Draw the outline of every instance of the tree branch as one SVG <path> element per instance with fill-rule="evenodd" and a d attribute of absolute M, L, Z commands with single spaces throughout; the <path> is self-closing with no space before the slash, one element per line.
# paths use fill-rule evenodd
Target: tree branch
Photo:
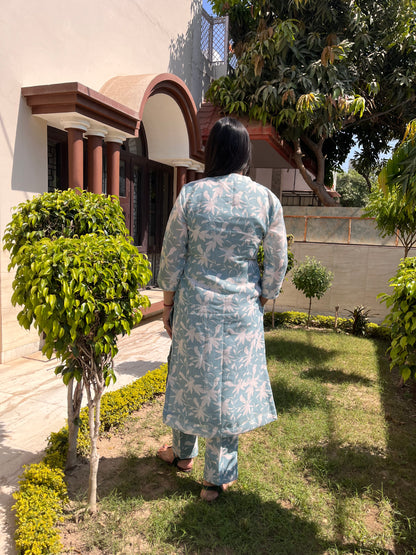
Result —
<path fill-rule="evenodd" d="M 385 111 L 370 115 L 368 117 L 357 119 L 354 121 L 343 126 L 343 129 L 353 126 L 357 124 L 361 124 L 364 122 L 369 121 L 376 118 L 381 117 L 390 113 L 394 111 L 404 105 L 410 102 L 415 102 L 416 98 L 413 94 L 413 96 L 396 105 Z"/>

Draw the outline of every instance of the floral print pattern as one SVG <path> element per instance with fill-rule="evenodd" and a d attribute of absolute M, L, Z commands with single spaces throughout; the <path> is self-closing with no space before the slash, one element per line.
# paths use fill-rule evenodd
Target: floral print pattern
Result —
<path fill-rule="evenodd" d="M 181 191 L 172 210 L 165 233 L 158 282 L 161 288 L 168 291 L 176 291 L 173 321 L 173 334 L 164 410 L 164 421 L 173 428 L 188 434 L 199 435 L 207 438 L 237 435 L 275 420 L 276 413 L 266 365 L 263 325 L 263 310 L 260 303 L 260 295 L 270 299 L 275 298 L 279 293 L 287 266 L 287 240 L 281 205 L 277 197 L 266 188 L 238 173 L 218 178 L 206 178 L 186 185 Z M 261 279 L 257 260 L 257 251 L 262 240 L 264 249 L 264 273 Z"/>

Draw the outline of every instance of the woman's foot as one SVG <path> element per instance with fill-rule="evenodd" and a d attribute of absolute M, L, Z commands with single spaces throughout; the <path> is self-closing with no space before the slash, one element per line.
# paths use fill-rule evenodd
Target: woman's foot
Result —
<path fill-rule="evenodd" d="M 175 454 L 172 447 L 167 445 L 163 445 L 157 452 L 157 457 L 165 462 L 170 465 L 176 466 L 179 471 L 186 472 L 191 472 L 193 465 L 193 458 L 185 459 L 179 459 Z"/>
<path fill-rule="evenodd" d="M 201 499 L 207 502 L 213 502 L 219 497 L 220 493 L 224 492 L 232 485 L 236 482 L 236 480 L 220 485 L 216 485 L 208 482 L 204 480 L 203 482 L 202 489 L 200 495 Z"/>

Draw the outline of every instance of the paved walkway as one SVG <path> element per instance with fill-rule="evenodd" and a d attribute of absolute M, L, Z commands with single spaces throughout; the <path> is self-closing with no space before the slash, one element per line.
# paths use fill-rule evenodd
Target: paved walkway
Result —
<path fill-rule="evenodd" d="M 40 461 L 49 434 L 53 431 L 57 431 L 66 423 L 66 388 L 61 379 L 53 374 L 57 363 L 56 359 L 48 360 L 38 352 L 31 355 L 0 365 L 0 555 L 11 555 L 15 553 L 13 537 L 14 531 L 14 520 L 11 508 L 14 501 L 11 494 L 17 488 L 17 481 L 23 465 Z M 119 339 L 119 352 L 115 360 L 115 369 L 118 381 L 107 390 L 117 389 L 144 375 L 148 371 L 156 368 L 166 361 L 170 345 L 170 339 L 164 330 L 160 315 L 145 319 L 130 335 Z M 160 306 L 161 292 L 148 293 L 153 305 Z"/>

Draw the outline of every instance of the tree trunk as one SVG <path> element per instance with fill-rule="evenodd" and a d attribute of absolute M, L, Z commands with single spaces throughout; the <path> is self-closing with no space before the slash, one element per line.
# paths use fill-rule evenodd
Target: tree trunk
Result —
<path fill-rule="evenodd" d="M 89 512 L 92 514 L 97 511 L 97 480 L 99 461 L 99 456 L 97 448 L 97 443 L 99 436 L 101 399 L 104 388 L 101 369 L 95 368 L 93 385 L 90 383 L 86 383 L 86 389 L 88 397 L 89 419 L 89 432 L 91 445 L 90 452 L 90 470 L 89 477 L 88 506 Z M 94 388 L 94 397 L 92 399 L 91 390 L 92 385 Z"/>
<path fill-rule="evenodd" d="M 68 430 L 68 448 L 66 464 L 66 471 L 76 466 L 77 462 L 77 440 L 79 428 L 79 417 L 81 408 L 83 384 L 82 380 L 76 383 L 74 391 L 74 378 L 72 378 L 68 384 L 67 393 Z"/>
<path fill-rule="evenodd" d="M 339 206 L 335 199 L 331 196 L 324 185 L 325 165 L 325 158 L 322 151 L 323 139 L 317 144 L 306 137 L 302 137 L 302 139 L 305 143 L 314 153 L 317 165 L 317 173 L 316 180 L 313 180 L 311 176 L 306 169 L 303 163 L 303 159 L 304 155 L 302 151 L 300 140 L 294 141 L 294 159 L 297 167 L 306 183 L 321 201 L 324 206 Z"/>
<path fill-rule="evenodd" d="M 275 326 L 275 305 L 276 299 L 273 299 L 272 310 L 272 328 L 276 327 Z"/>
<path fill-rule="evenodd" d="M 310 320 L 311 308 L 312 296 L 309 300 L 308 318 L 307 321 L 307 328 L 309 328 Z"/>
<path fill-rule="evenodd" d="M 365 173 L 366 174 L 361 174 L 364 178 L 366 182 L 367 186 L 368 192 L 370 195 L 372 188 L 372 184 L 370 179 L 369 174 Z"/>

